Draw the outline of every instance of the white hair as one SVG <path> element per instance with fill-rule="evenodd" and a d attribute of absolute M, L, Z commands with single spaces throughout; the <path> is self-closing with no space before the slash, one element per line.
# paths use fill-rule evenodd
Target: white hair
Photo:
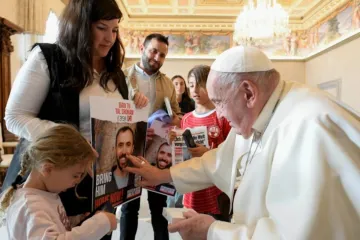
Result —
<path fill-rule="evenodd" d="M 269 84 L 271 84 L 275 81 L 276 83 L 280 78 L 280 74 L 274 69 L 272 69 L 268 71 L 252 72 L 244 73 L 238 73 L 220 72 L 213 70 L 212 69 L 209 75 L 210 76 L 216 79 L 216 83 L 220 85 L 221 86 L 226 86 L 231 85 L 230 89 L 233 90 L 238 88 L 240 84 L 243 80 L 249 80 L 257 84 L 258 86 L 266 91 L 268 88 Z"/>

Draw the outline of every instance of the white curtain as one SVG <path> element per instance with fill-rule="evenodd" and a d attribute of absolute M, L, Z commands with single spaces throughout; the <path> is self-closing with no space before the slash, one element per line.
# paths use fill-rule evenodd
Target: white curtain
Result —
<path fill-rule="evenodd" d="M 55 3 L 47 0 L 18 0 L 18 14 L 19 24 L 24 30 L 24 32 L 18 39 L 19 54 L 22 62 L 25 62 L 29 54 L 32 47 L 35 43 L 43 42 L 47 42 L 54 43 L 57 37 L 58 21 L 57 16 L 51 11 L 52 3 Z"/>
<path fill-rule="evenodd" d="M 46 0 L 18 0 L 17 10 L 18 8 L 18 22 L 20 26 L 24 29 L 24 33 L 39 35 L 44 35 L 45 32 L 46 22 L 49 12 L 49 10 L 45 1 Z"/>

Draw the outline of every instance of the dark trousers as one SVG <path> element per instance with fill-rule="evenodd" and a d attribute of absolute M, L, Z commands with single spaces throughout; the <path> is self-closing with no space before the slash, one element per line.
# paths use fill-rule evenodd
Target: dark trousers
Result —
<path fill-rule="evenodd" d="M 230 222 L 231 218 L 230 220 L 230 215 L 228 214 L 229 215 L 217 214 L 212 214 L 208 213 L 210 214 L 206 214 L 212 216 L 215 220 L 219 221 Z"/>
<path fill-rule="evenodd" d="M 21 156 L 26 149 L 28 147 L 29 143 L 28 141 L 22 138 L 21 138 L 15 150 L 14 155 L 6 174 L 0 193 L 3 192 L 8 189 L 15 180 L 20 170 L 20 168 Z"/>
<path fill-rule="evenodd" d="M 163 195 L 148 191 L 148 200 L 149 206 L 151 213 L 151 220 L 154 232 L 154 240 L 169 240 L 168 223 L 166 219 L 162 216 L 163 209 L 166 205 L 166 201 L 167 197 Z M 121 209 L 122 213 L 120 221 L 120 240 L 134 240 L 137 231 L 138 223 L 138 214 L 140 206 L 140 198 L 123 205 Z"/>

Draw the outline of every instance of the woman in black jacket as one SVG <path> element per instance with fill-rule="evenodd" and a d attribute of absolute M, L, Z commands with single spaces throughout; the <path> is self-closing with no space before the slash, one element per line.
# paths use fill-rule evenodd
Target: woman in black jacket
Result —
<path fill-rule="evenodd" d="M 90 140 L 90 113 L 89 96 L 105 96 L 128 100 L 128 90 L 124 75 L 121 69 L 124 59 L 125 51 L 118 32 L 118 27 L 122 14 L 115 0 L 72 0 L 65 8 L 60 19 L 58 41 L 54 44 L 35 44 L 28 59 L 20 70 L 16 78 L 6 107 L 5 118 L 7 129 L 21 138 L 19 145 L 16 150 L 3 185 L 2 190 L 14 183 L 20 168 L 20 163 L 19 159 L 28 142 L 34 140 L 38 135 L 59 122 L 71 124 L 77 127 L 84 137 Z M 75 188 L 70 189 L 60 195 L 68 216 L 73 216 L 91 211 L 92 179 L 88 174 L 81 183 Z M 138 92 L 136 98 L 136 107 L 144 107 L 147 103 L 147 98 Z"/>

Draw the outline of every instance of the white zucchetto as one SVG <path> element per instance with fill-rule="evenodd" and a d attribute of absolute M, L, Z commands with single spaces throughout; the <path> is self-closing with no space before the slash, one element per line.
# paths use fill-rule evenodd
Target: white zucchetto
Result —
<path fill-rule="evenodd" d="M 220 54 L 213 63 L 211 67 L 211 71 L 212 70 L 225 73 L 239 73 L 254 72 L 267 71 L 273 69 L 272 61 L 259 49 L 255 47 L 245 46 L 238 46 L 229 49 Z"/>

